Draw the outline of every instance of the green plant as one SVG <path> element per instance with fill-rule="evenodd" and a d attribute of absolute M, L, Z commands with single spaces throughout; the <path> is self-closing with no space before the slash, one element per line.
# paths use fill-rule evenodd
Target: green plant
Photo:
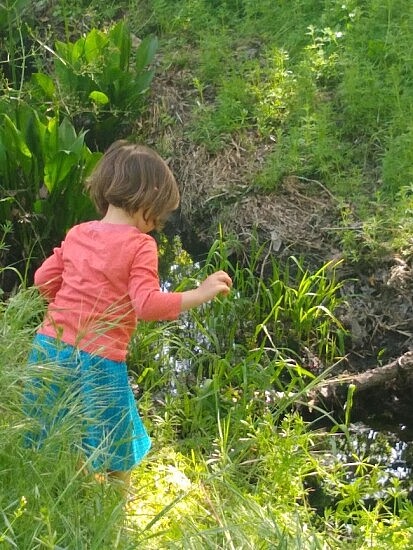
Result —
<path fill-rule="evenodd" d="M 0 54 L 0 74 L 2 82 L 2 88 L 5 88 L 6 94 L 9 87 L 21 90 L 25 77 L 27 66 L 25 38 L 27 38 L 27 28 L 23 21 L 30 24 L 32 17 L 30 10 L 30 0 L 6 0 L 1 4 L 0 11 L 0 37 L 4 46 L 4 50 L 7 55 Z"/>
<path fill-rule="evenodd" d="M 306 423 L 295 410 L 342 353 L 342 329 L 336 317 L 341 288 L 333 265 L 308 270 L 303 260 L 290 258 L 286 267 L 267 255 L 268 249 L 253 242 L 249 257 L 237 262 L 238 243 L 217 239 L 201 271 L 186 258 L 181 264 L 165 251 L 164 264 L 173 263 L 172 276 L 163 268 L 165 288 L 177 288 L 181 273 L 188 277 L 180 289 L 219 266 L 230 271 L 235 282 L 231 298 L 219 300 L 173 323 L 140 325 L 129 356 L 133 376 L 140 382 L 141 412 L 153 436 L 153 454 L 135 473 L 135 500 L 130 503 L 126 522 L 112 489 L 79 477 L 67 434 L 60 432 L 37 455 L 22 452 L 20 440 L 24 427 L 19 406 L 20 388 L 25 382 L 25 360 L 32 333 L 40 321 L 43 306 L 34 292 L 18 292 L 0 307 L 0 389 L 2 408 L 0 452 L 0 545 L 21 548 L 175 548 L 208 549 L 225 548 L 382 549 L 409 550 L 413 544 L 413 511 L 405 483 L 388 466 L 393 449 L 376 436 L 374 449 L 353 433 L 350 390 L 342 425 L 324 411 L 318 411 L 333 423 L 333 434 Z M 342 216 L 335 235 L 349 262 L 375 256 L 384 238 L 411 255 L 412 188 L 410 183 L 411 49 L 412 10 L 407 0 L 312 1 L 232 0 L 206 2 L 202 0 L 152 0 L 123 6 L 133 28 L 162 32 L 162 66 L 176 83 L 176 66 L 196 86 L 198 94 L 185 97 L 201 124 L 193 134 L 214 152 L 234 139 L 253 136 L 246 145 L 264 157 L 264 170 L 257 177 L 254 164 L 248 179 L 272 191 L 288 175 L 315 177 L 343 201 Z M 28 205 L 51 193 L 44 185 L 44 154 L 28 139 L 36 118 L 14 113 L 15 100 L 27 91 L 34 103 L 40 98 L 45 104 L 48 120 L 36 109 L 42 127 L 58 129 L 67 114 L 77 136 L 112 109 L 99 87 L 91 98 L 63 97 L 54 102 L 54 78 L 33 77 L 37 88 L 21 88 L 20 46 L 26 37 L 23 28 L 10 38 L 16 54 L 15 80 L 3 62 L 3 90 L 12 102 L 2 108 L 20 134 L 7 127 L 5 116 L 2 120 L 10 156 L 1 175 L 8 187 L 0 200 L 2 220 L 12 220 L 4 226 L 4 240 L 0 235 L 3 272 L 12 272 L 11 231 L 27 231 L 27 244 L 48 211 L 46 204 L 38 204 L 39 214 L 31 215 Z M 66 40 L 79 35 L 71 20 L 86 13 L 81 26 L 87 36 L 91 2 L 76 1 L 52 6 L 68 22 Z M 67 155 L 52 148 L 50 166 L 56 153 L 62 168 L 50 169 L 46 178 L 53 191 L 63 188 L 74 175 L 75 162 L 64 180 L 59 181 Z M 39 188 L 25 199 L 32 180 L 25 173 L 38 157 Z M 266 53 L 285 50 L 284 65 Z M 10 12 L 13 34 L 22 21 Z M 99 6 L 104 14 L 116 6 Z"/>
<path fill-rule="evenodd" d="M 230 416 L 235 423 L 247 415 L 253 420 L 276 403 L 278 419 L 318 381 L 317 376 L 323 376 L 344 351 L 343 335 L 345 331 L 333 312 L 341 302 L 339 295 L 341 283 L 335 280 L 334 266 L 328 263 L 313 274 L 304 269 L 301 262 L 294 258 L 284 267 L 266 255 L 266 245 L 256 245 L 249 256 L 249 263 L 242 266 L 230 260 L 231 241 L 225 243 L 222 233 L 210 250 L 204 266 L 200 270 L 194 265 L 192 277 L 181 282 L 176 288 L 183 290 L 216 269 L 224 269 L 231 274 L 234 286 L 230 298 L 217 299 L 212 303 L 186 314 L 179 323 L 140 325 L 131 348 L 129 363 L 143 391 L 163 391 L 165 387 L 178 394 L 174 399 L 166 398 L 161 408 L 163 413 L 156 412 L 157 423 L 182 437 L 208 439 L 208 435 L 216 430 L 217 414 L 225 423 Z M 179 269 L 176 258 L 174 272 Z M 265 277 L 258 276 L 265 271 Z"/>
<path fill-rule="evenodd" d="M 126 123 L 138 115 L 143 105 L 144 96 L 149 88 L 154 72 L 147 67 L 152 63 L 157 47 L 157 39 L 150 36 L 144 39 L 136 46 L 133 42 L 133 38 L 125 22 L 121 21 L 107 31 L 101 31 L 95 28 L 74 42 L 56 41 L 54 55 L 54 76 L 43 73 L 34 73 L 33 79 L 50 104 L 59 104 L 62 111 L 68 111 L 79 127 L 89 130 L 88 137 L 89 143 L 95 146 L 104 147 L 114 139 L 114 135 L 119 135 L 123 117 Z"/>
<path fill-rule="evenodd" d="M 49 248 L 63 238 L 69 227 L 79 220 L 86 219 L 94 214 L 94 209 L 90 201 L 82 192 L 82 181 L 100 157 L 100 153 L 92 153 L 84 142 L 85 132 L 77 134 L 71 122 L 65 118 L 60 122 L 58 117 L 45 118 L 32 108 L 21 102 L 12 111 L 7 104 L 7 111 L 0 115 L 3 123 L 0 127 L 0 165 L 1 185 L 3 199 L 0 204 L 1 218 L 12 223 L 13 231 L 9 233 L 8 241 L 10 252 L 16 253 L 16 248 L 21 247 L 15 260 L 16 266 L 22 274 L 27 272 L 30 262 L 43 256 L 43 248 Z"/>
<path fill-rule="evenodd" d="M 383 184 L 383 189 L 384 193 L 394 200 L 399 192 L 407 182 L 413 182 L 413 127 L 409 127 L 401 134 L 392 137 L 389 141 L 389 145 L 383 156 L 382 162 Z"/>
<path fill-rule="evenodd" d="M 289 118 L 291 108 L 297 88 L 296 83 L 296 76 L 290 66 L 289 57 L 287 52 L 280 48 L 271 48 L 265 55 L 265 61 L 260 65 L 257 64 L 252 71 L 251 82 L 250 86 L 255 98 L 254 114 L 256 118 L 258 131 L 266 135 L 273 133 Z"/>
<path fill-rule="evenodd" d="M 134 473 L 133 497 L 125 510 L 114 485 L 98 483 L 91 474 L 79 469 L 79 453 L 74 445 L 79 439 L 79 404 L 75 396 L 68 394 L 68 414 L 37 450 L 22 447 L 22 438 L 31 424 L 22 412 L 21 393 L 32 373 L 24 366 L 33 335 L 43 315 L 44 303 L 35 289 L 22 289 L 0 306 L 0 400 L 2 404 L 0 452 L 0 545 L 13 548 L 87 548 L 103 550 L 143 548 L 265 548 L 347 548 L 409 549 L 413 540 L 412 520 L 413 512 L 404 481 L 399 480 L 387 465 L 393 450 L 384 435 L 369 441 L 347 431 L 344 438 L 339 434 L 343 426 L 321 410 L 333 423 L 333 431 L 317 429 L 294 409 L 317 380 L 270 346 L 270 337 L 264 345 L 248 347 L 230 323 L 248 303 L 254 302 L 254 319 L 263 319 L 258 304 L 270 301 L 268 288 L 258 275 L 266 248 L 259 246 L 250 261 L 251 274 L 237 268 L 238 299 L 219 300 L 199 313 L 195 332 L 189 318 L 177 323 L 140 325 L 132 351 L 141 368 L 141 413 L 153 439 L 153 452 Z M 290 272 L 297 263 L 293 260 L 286 281 L 302 281 L 301 297 L 313 307 L 311 288 L 325 288 L 308 274 Z M 234 267 L 222 238 L 211 248 L 207 269 Z M 56 372 L 57 365 L 45 365 L 39 370 L 47 377 L 49 368 Z M 218 322 L 218 313 L 226 317 L 225 327 Z M 179 357 L 192 360 L 190 365 L 178 361 Z M 333 286 L 326 285 L 325 292 L 333 292 Z M 351 404 L 349 395 L 347 423 Z"/>

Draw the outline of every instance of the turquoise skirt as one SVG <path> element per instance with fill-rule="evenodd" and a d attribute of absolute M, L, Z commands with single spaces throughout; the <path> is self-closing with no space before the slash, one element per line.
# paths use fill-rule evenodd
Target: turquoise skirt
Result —
<path fill-rule="evenodd" d="M 139 415 L 134 396 L 128 381 L 126 364 L 90 354 L 58 340 L 44 335 L 38 334 L 35 338 L 29 358 L 29 373 L 23 396 L 25 414 L 31 419 L 30 429 L 25 438 L 25 443 L 37 447 L 41 446 L 46 438 L 53 435 L 68 439 L 64 432 L 77 433 L 80 437 L 80 444 L 87 457 L 87 463 L 93 470 L 128 471 L 138 464 L 149 451 L 151 442 Z"/>

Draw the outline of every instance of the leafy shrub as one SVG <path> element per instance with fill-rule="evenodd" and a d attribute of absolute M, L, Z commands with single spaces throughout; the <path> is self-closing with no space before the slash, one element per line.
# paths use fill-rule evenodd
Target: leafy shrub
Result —
<path fill-rule="evenodd" d="M 57 103 L 62 111 L 69 112 L 77 127 L 88 130 L 87 141 L 91 146 L 99 148 L 106 147 L 128 126 L 138 115 L 143 105 L 144 94 L 149 88 L 154 72 L 147 67 L 153 60 L 157 47 L 157 39 L 149 36 L 133 47 L 133 37 L 125 23 L 121 21 L 106 32 L 94 29 L 74 42 L 57 41 L 55 45 L 54 64 L 54 72 L 52 76 L 44 73 L 34 73 L 33 79 L 43 93 L 46 100 L 52 105 Z"/>
<path fill-rule="evenodd" d="M 13 78 L 3 77 L 4 95 L 0 102 L 0 186 L 1 192 L 0 213 L 2 221 L 10 222 L 2 255 L 2 264 L 14 266 L 24 278 L 50 249 L 63 238 L 68 228 L 79 221 L 89 219 L 96 213 L 89 199 L 82 191 L 82 183 L 102 154 L 97 151 L 105 147 L 115 139 L 127 133 L 143 107 L 145 94 L 149 88 L 154 72 L 149 68 L 157 48 L 157 38 L 147 37 L 138 44 L 122 20 L 105 31 L 94 29 L 75 41 L 56 41 L 54 52 L 47 44 L 42 44 L 45 50 L 54 54 L 54 64 L 48 72 L 27 73 L 31 78 L 26 80 L 25 68 L 28 61 L 22 41 L 19 60 L 10 57 L 10 68 Z M 22 23 L 20 16 L 28 3 L 21 1 L 7 6 L 7 17 L 2 13 L 1 23 L 9 33 L 8 41 L 22 39 Z M 0 279 L 7 291 L 18 281 L 12 277 L 13 271 L 7 270 Z M 41 66 L 46 60 L 31 53 L 35 58 L 33 65 Z"/>
<path fill-rule="evenodd" d="M 69 227 L 79 220 L 90 218 L 95 212 L 91 202 L 82 192 L 82 182 L 100 157 L 100 153 L 92 153 L 84 142 L 85 132 L 77 133 L 69 120 L 65 118 L 60 122 L 57 116 L 47 119 L 25 103 L 20 103 L 13 112 L 6 106 L 6 111 L 1 114 L 2 123 L 0 127 L 0 169 L 2 201 L 0 203 L 0 216 L 2 220 L 11 222 L 13 229 L 7 241 L 10 251 L 4 260 L 6 265 L 13 264 L 24 274 L 33 260 L 35 264 L 43 256 L 43 249 L 48 250 L 62 239 Z"/>

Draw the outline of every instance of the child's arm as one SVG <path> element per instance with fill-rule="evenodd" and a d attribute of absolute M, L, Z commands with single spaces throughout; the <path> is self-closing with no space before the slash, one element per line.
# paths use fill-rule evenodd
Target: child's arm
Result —
<path fill-rule="evenodd" d="M 156 244 L 152 237 L 148 237 L 139 251 L 131 268 L 129 287 L 129 294 L 139 319 L 148 321 L 157 320 L 169 320 L 176 319 L 181 312 L 200 305 L 212 299 L 219 293 L 227 294 L 232 284 L 230 277 L 223 271 L 219 271 L 209 276 L 200 286 L 195 289 L 183 292 L 162 292 L 159 286 L 157 249 Z"/>
<path fill-rule="evenodd" d="M 47 301 L 52 301 L 61 286 L 63 269 L 62 247 L 56 247 L 54 250 L 52 255 L 45 260 L 35 273 L 34 278 L 34 284 L 38 287 L 40 292 Z"/>

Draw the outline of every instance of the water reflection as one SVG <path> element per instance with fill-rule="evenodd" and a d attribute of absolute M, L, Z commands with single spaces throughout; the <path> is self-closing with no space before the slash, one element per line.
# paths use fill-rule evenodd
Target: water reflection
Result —
<path fill-rule="evenodd" d="M 379 502 L 389 504 L 394 508 L 397 504 L 398 497 L 403 496 L 413 500 L 413 484 L 412 480 L 413 458 L 413 441 L 403 441 L 399 439 L 398 435 L 388 431 L 377 431 L 361 422 L 357 422 L 348 426 L 348 432 L 337 433 L 331 436 L 326 434 L 325 446 L 320 457 L 327 471 L 341 471 L 340 480 L 348 486 L 353 485 L 357 488 L 354 493 L 362 506 L 371 509 Z M 309 480 L 309 502 L 319 514 L 323 514 L 326 508 L 335 508 L 338 496 L 334 489 L 337 478 L 332 482 L 328 478 L 322 479 L 318 477 Z M 362 477 L 368 480 L 365 486 L 359 483 Z"/>

